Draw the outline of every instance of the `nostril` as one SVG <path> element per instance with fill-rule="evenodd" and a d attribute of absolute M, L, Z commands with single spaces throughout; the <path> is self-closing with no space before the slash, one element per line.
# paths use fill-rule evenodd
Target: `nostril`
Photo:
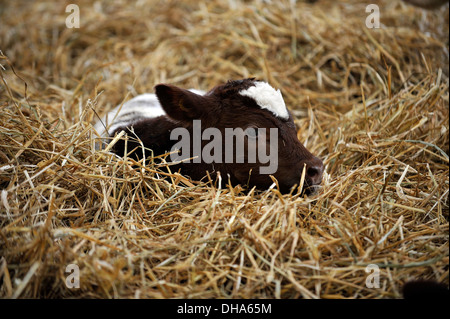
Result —
<path fill-rule="evenodd" d="M 315 166 L 311 166 L 307 167 L 306 175 L 312 183 L 316 185 L 321 183 L 322 176 L 323 170 L 323 165 L 313 165 Z"/>
<path fill-rule="evenodd" d="M 309 167 L 306 172 L 307 174 L 310 178 L 314 178 L 318 176 L 320 173 L 319 169 L 315 167 Z"/>

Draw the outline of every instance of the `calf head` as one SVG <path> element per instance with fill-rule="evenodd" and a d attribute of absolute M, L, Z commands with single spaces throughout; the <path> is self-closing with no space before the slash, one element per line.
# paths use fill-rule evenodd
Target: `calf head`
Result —
<path fill-rule="evenodd" d="M 216 87 L 204 95 L 199 95 L 172 85 L 159 84 L 155 88 L 157 97 L 169 118 L 175 122 L 177 127 L 182 127 L 192 133 L 190 147 L 193 156 L 199 160 L 182 164 L 187 174 L 194 178 L 205 176 L 205 171 L 214 174 L 220 171 L 221 175 L 232 182 L 256 187 L 265 190 L 273 184 L 270 174 L 277 179 L 280 190 L 284 193 L 290 192 L 294 186 L 299 186 L 303 172 L 304 176 L 303 190 L 309 195 L 321 183 L 323 168 L 322 161 L 310 153 L 298 140 L 295 126 L 291 113 L 287 110 L 280 92 L 275 90 L 265 82 L 260 82 L 253 79 L 245 79 L 226 83 Z M 208 152 L 196 153 L 193 139 L 201 137 L 195 135 L 195 120 L 201 124 L 202 139 L 199 143 L 202 151 L 208 148 Z M 213 148 L 214 153 L 221 153 L 221 160 L 212 162 L 204 159 Z M 216 137 L 221 134 L 221 140 L 212 142 L 211 137 Z"/>

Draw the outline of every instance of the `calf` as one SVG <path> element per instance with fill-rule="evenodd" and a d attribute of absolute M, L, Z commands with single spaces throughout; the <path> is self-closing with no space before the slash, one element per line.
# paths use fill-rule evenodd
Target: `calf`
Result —
<path fill-rule="evenodd" d="M 195 180 L 200 180 L 208 174 L 215 180 L 219 171 L 223 180 L 234 185 L 239 184 L 264 190 L 268 188 L 274 183 L 270 175 L 276 178 L 281 192 L 288 193 L 296 186 L 300 186 L 304 170 L 303 190 L 307 194 L 313 193 L 322 180 L 323 162 L 308 151 L 298 140 L 296 128 L 291 114 L 286 107 L 280 91 L 273 89 L 269 84 L 251 79 L 230 81 L 207 92 L 183 89 L 172 85 L 160 84 L 155 87 L 155 94 L 146 94 L 138 96 L 113 110 L 94 126 L 100 134 L 112 136 L 124 130 L 129 138 L 118 140 L 112 151 L 121 156 L 127 155 L 136 159 L 164 154 L 171 152 L 172 171 L 179 171 Z M 181 136 L 183 141 L 176 138 Z"/>

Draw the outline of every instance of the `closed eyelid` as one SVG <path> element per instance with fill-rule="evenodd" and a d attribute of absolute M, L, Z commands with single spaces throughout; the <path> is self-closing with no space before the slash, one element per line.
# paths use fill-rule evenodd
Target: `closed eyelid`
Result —
<path fill-rule="evenodd" d="M 254 137 L 258 136 L 259 132 L 259 129 L 256 127 L 250 126 L 248 127 L 244 130 L 245 134 L 250 136 Z"/>

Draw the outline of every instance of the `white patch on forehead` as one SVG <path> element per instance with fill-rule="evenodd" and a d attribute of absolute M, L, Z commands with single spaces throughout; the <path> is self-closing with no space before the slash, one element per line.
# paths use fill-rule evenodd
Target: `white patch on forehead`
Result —
<path fill-rule="evenodd" d="M 280 90 L 276 90 L 266 82 L 257 81 L 254 86 L 252 86 L 245 90 L 240 91 L 239 94 L 249 97 L 254 99 L 257 104 L 263 109 L 266 109 L 270 111 L 276 116 L 286 120 L 289 118 L 289 115 L 284 101 Z"/>

